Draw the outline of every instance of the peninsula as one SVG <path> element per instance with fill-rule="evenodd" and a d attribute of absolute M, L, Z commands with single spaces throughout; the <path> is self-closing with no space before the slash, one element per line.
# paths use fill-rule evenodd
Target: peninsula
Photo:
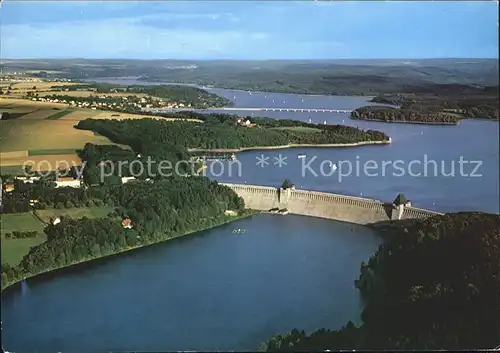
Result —
<path fill-rule="evenodd" d="M 80 158 L 87 163 L 83 176 L 93 179 L 90 184 L 96 184 L 95 176 L 99 174 L 99 163 L 105 160 L 133 160 L 138 153 L 144 159 L 148 158 L 155 163 L 150 171 L 142 170 L 142 175 L 136 176 L 143 179 L 155 177 L 159 172 L 159 161 L 168 161 L 173 165 L 179 162 L 191 160 L 202 152 L 220 152 L 237 151 L 245 149 L 278 148 L 285 146 L 298 146 L 302 145 L 317 146 L 350 146 L 377 143 L 390 143 L 390 138 L 382 132 L 371 130 L 364 130 L 342 125 L 318 125 L 292 120 L 279 120 L 258 117 L 245 119 L 223 114 L 201 114 L 189 112 L 169 115 L 177 120 L 164 121 L 151 119 L 129 120 L 105 120 L 89 119 L 78 122 L 76 128 L 92 131 L 108 138 L 115 143 L 131 146 L 133 153 L 116 146 L 102 146 L 98 148 L 88 143 L 80 153 Z M 187 173 L 190 166 L 183 163 L 183 171 Z M 194 119 L 202 121 L 202 123 L 191 121 Z M 125 174 L 131 171 L 120 171 Z M 118 177 L 110 175 L 111 179 Z"/>

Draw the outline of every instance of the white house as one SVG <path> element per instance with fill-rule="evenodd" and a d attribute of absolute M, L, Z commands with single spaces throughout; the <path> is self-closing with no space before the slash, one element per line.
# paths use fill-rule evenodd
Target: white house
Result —
<path fill-rule="evenodd" d="M 63 187 L 81 188 L 81 182 L 79 179 L 75 179 L 71 177 L 63 177 L 61 178 L 57 178 L 55 182 L 56 184 L 56 188 Z"/>
<path fill-rule="evenodd" d="M 15 178 L 18 180 L 19 180 L 23 181 L 26 185 L 26 183 L 34 183 L 32 182 L 37 181 L 41 178 L 39 177 L 22 177 L 20 176 Z"/>
<path fill-rule="evenodd" d="M 136 180 L 136 178 L 134 177 L 123 177 L 121 178 L 122 184 L 128 183 L 128 182 Z"/>
<path fill-rule="evenodd" d="M 125 229 L 129 229 L 133 228 L 132 222 L 130 218 L 125 218 L 127 219 L 122 220 L 122 225 Z"/>

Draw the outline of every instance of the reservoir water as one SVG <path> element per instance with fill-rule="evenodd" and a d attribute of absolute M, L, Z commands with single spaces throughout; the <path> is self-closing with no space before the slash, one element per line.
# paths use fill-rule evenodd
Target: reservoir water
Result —
<path fill-rule="evenodd" d="M 286 332 L 294 327 L 310 331 L 323 327 L 338 328 L 349 320 L 358 321 L 362 305 L 353 281 L 358 277 L 360 263 L 367 260 L 381 242 L 369 229 L 344 223 L 298 216 L 260 215 L 211 230 L 72 269 L 59 274 L 29 280 L 2 295 L 3 347 L 16 352 L 90 351 L 224 350 L 254 349 L 273 334 Z M 350 120 L 348 114 L 275 112 L 252 112 L 257 115 L 331 124 L 343 124 L 384 131 L 392 138 L 392 145 L 366 146 L 357 148 L 299 149 L 243 152 L 236 154 L 240 167 L 214 163 L 206 174 L 221 181 L 276 186 L 287 177 L 300 188 L 333 192 L 356 196 L 370 197 L 385 201 L 392 200 L 398 192 L 404 192 L 415 206 L 444 212 L 474 210 L 498 213 L 499 177 L 498 122 L 464 120 L 457 126 L 438 126 L 377 123 Z M 214 93 L 233 99 L 236 107 L 336 108 L 349 110 L 367 104 L 367 97 L 326 97 L 212 89 Z M 321 166 L 323 160 L 333 160 L 339 167 L 334 173 Z M 268 157 L 268 164 L 262 167 L 256 165 L 257 158 Z M 304 171 L 303 161 L 296 157 L 304 153 L 310 168 Z M 145 82 L 106 79 L 116 83 L 136 84 Z M 354 170 L 348 176 L 345 168 L 349 161 Z M 280 154 L 287 164 L 275 165 Z M 238 115 L 253 116 L 251 111 L 238 111 Z M 234 228 L 245 229 L 243 234 L 232 233 Z M 454 176 L 448 176 L 452 164 L 455 164 Z M 460 171 L 459 160 L 468 161 Z"/>
<path fill-rule="evenodd" d="M 15 288 L 2 297 L 3 348 L 17 352 L 50 352 L 215 350 L 254 350 L 271 335 L 287 331 L 295 327 L 312 330 L 322 327 L 338 327 L 349 320 L 357 321 L 361 307 L 359 295 L 352 282 L 358 277 L 360 263 L 368 258 L 381 242 L 368 228 L 301 216 L 259 215 L 195 235 L 160 244 L 54 275 L 28 281 L 22 291 Z M 234 228 L 243 229 L 244 233 L 233 233 Z"/>

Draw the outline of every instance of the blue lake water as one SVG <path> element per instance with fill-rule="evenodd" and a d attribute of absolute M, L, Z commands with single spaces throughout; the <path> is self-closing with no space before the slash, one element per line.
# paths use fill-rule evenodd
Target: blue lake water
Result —
<path fill-rule="evenodd" d="M 358 321 L 362 303 L 353 282 L 358 276 L 361 261 L 366 261 L 381 242 L 369 229 L 344 223 L 298 216 L 261 215 L 180 239 L 72 269 L 58 275 L 30 280 L 2 296 L 3 344 L 5 349 L 18 352 L 141 350 L 146 351 L 165 350 L 254 349 L 271 335 L 287 331 L 295 327 L 310 331 L 323 327 L 338 328 L 348 320 Z M 220 181 L 277 186 L 287 177 L 300 188 L 374 198 L 385 201 L 391 200 L 401 191 L 417 206 L 444 212 L 468 210 L 499 212 L 499 179 L 498 122 L 465 120 L 458 126 L 438 126 L 377 123 L 350 120 L 347 114 L 323 113 L 253 112 L 257 115 L 331 124 L 343 124 L 384 131 L 392 138 L 392 145 L 321 149 L 317 148 L 243 152 L 237 154 L 239 165 L 213 163 L 206 173 Z M 215 93 L 234 99 L 236 107 L 332 108 L 349 110 L 369 103 L 367 97 L 331 97 L 248 92 L 213 89 Z M 333 173 L 320 163 L 329 159 L 340 167 Z M 257 158 L 268 157 L 269 164 L 262 167 L 256 165 Z M 233 234 L 233 228 L 246 229 L 245 234 Z M 286 165 L 274 165 L 280 154 Z M 132 80 L 113 80 L 120 83 L 138 84 Z M 454 176 L 444 176 L 450 173 L 453 162 L 455 166 Z M 306 154 L 305 160 L 297 159 L 298 154 Z M 247 110 L 238 115 L 253 116 Z M 468 162 L 460 169 L 460 159 Z"/>
<path fill-rule="evenodd" d="M 339 327 L 349 320 L 358 321 L 361 305 L 358 291 L 354 288 L 354 280 L 358 277 L 360 263 L 368 258 L 381 242 L 368 228 L 337 222 L 300 216 L 259 215 L 195 235 L 156 245 L 46 278 L 31 280 L 23 284 L 23 289 L 10 290 L 2 299 L 3 343 L 5 349 L 17 352 L 165 351 L 184 350 L 253 350 L 270 336 L 297 327 L 310 330 L 326 327 Z M 234 228 L 245 229 L 243 234 L 232 233 Z"/>

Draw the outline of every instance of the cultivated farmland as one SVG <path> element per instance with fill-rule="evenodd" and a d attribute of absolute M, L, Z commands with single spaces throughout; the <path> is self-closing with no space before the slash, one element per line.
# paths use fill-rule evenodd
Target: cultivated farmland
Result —
<path fill-rule="evenodd" d="M 0 133 L 0 150 L 4 152 L 47 149 L 80 149 L 88 142 L 99 144 L 112 144 L 110 140 L 102 136 L 98 136 L 89 131 L 79 130 L 74 128 L 75 122 L 70 120 L 25 120 L 18 119 L 14 120 L 8 120 L 0 122 L 1 126 Z"/>
<path fill-rule="evenodd" d="M 4 158 L 2 155 L 2 159 L 1 163 L 2 167 L 17 166 L 24 164 L 31 167 L 33 171 L 46 171 L 66 169 L 73 166 L 78 166 L 82 164 L 81 160 L 75 152 L 71 154 L 52 154 L 31 156 L 14 158 Z"/>

